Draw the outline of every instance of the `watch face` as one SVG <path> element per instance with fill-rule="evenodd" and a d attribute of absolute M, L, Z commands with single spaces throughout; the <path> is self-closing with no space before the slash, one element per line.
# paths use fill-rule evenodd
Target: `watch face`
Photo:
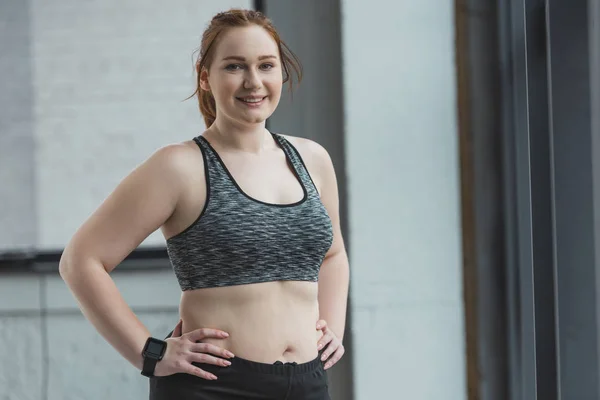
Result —
<path fill-rule="evenodd" d="M 158 357 L 161 355 L 164 348 L 164 342 L 160 341 L 150 340 L 147 345 L 146 352 L 147 353 L 156 357 Z"/>

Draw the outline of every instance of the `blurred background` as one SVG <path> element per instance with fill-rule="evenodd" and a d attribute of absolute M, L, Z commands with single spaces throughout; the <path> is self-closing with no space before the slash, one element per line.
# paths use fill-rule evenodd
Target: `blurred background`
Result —
<path fill-rule="evenodd" d="M 596 0 L 378 0 L 148 1 L 0 0 L 0 400 L 147 399 L 148 381 L 103 340 L 82 315 L 58 273 L 59 255 L 77 228 L 127 174 L 160 146 L 193 138 L 205 129 L 195 98 L 183 102 L 194 90 L 193 56 L 208 21 L 215 13 L 234 7 L 259 9 L 272 18 L 282 37 L 302 60 L 306 77 L 292 98 L 286 94 L 267 126 L 272 131 L 311 138 L 329 149 L 339 180 L 342 221 L 352 270 L 345 357 L 330 373 L 333 400 L 407 399 L 416 400 L 600 400 L 600 273 L 600 2 Z M 130 306 L 156 337 L 164 337 L 178 322 L 179 288 L 167 257 L 162 236 L 157 231 L 111 274 Z"/>

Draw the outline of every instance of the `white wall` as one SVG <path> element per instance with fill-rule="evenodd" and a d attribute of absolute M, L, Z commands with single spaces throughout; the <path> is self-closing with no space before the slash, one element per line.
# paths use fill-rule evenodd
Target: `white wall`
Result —
<path fill-rule="evenodd" d="M 354 376 L 356 399 L 462 400 L 466 398 L 465 345 L 462 290 L 461 233 L 459 209 L 459 174 L 454 41 L 454 2 L 434 0 L 369 1 L 343 0 L 342 5 L 344 90 L 345 94 L 347 180 L 349 201 L 351 277 L 354 347 Z"/>

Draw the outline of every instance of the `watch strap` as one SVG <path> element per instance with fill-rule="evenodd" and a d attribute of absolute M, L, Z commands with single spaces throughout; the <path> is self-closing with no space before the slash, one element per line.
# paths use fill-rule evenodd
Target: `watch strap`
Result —
<path fill-rule="evenodd" d="M 149 357 L 144 357 L 143 366 L 141 373 L 143 375 L 147 377 L 153 377 L 155 368 L 158 361 L 157 359 Z"/>

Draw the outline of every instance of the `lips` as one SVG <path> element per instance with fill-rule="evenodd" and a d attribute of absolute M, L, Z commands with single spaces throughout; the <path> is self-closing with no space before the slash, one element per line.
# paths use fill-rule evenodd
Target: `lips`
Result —
<path fill-rule="evenodd" d="M 246 103 L 250 103 L 249 104 L 261 102 L 262 100 L 266 99 L 267 96 L 249 96 L 245 97 L 237 97 L 235 98 Z"/>
<path fill-rule="evenodd" d="M 237 100 L 245 106 L 251 108 L 257 108 L 261 106 L 264 102 L 264 101 L 268 96 L 261 97 L 259 96 L 250 96 L 248 97 L 236 97 L 236 101 Z"/>

